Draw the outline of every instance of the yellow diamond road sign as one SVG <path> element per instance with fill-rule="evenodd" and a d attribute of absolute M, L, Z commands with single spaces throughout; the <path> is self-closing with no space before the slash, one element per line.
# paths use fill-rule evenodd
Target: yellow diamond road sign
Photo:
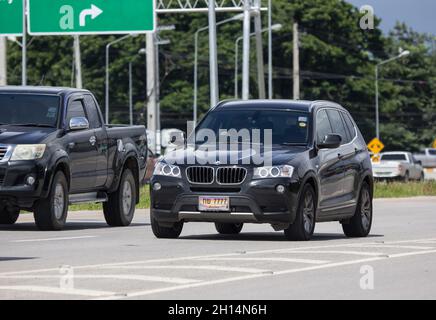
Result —
<path fill-rule="evenodd" d="M 368 149 L 374 154 L 379 154 L 385 147 L 383 143 L 377 138 L 374 138 L 368 145 Z"/>
<path fill-rule="evenodd" d="M 434 142 L 433 141 L 433 146 L 432 146 L 435 150 L 436 148 L 436 138 Z"/>

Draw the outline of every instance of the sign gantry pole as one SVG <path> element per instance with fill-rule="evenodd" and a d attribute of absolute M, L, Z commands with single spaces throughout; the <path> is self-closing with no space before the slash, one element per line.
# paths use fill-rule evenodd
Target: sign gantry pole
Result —
<path fill-rule="evenodd" d="M 22 0 L 23 2 L 23 13 L 22 23 L 23 21 L 22 42 L 22 84 L 23 86 L 27 86 L 27 32 L 26 27 L 27 29 L 26 16 L 27 4 L 27 0 Z"/>

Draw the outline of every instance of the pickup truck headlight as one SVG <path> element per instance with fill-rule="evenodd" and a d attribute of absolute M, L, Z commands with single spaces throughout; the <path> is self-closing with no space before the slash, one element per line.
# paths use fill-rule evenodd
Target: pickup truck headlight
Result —
<path fill-rule="evenodd" d="M 276 178 L 284 178 L 282 177 L 291 178 L 292 176 L 294 171 L 294 167 L 287 165 L 282 166 L 262 167 L 255 168 L 253 178 L 255 179 Z"/>
<path fill-rule="evenodd" d="M 156 164 L 155 169 L 153 175 L 164 176 L 170 177 L 181 178 L 181 171 L 179 167 L 174 165 L 167 164 L 163 162 L 160 162 Z"/>
<path fill-rule="evenodd" d="M 46 148 L 46 144 L 38 144 L 36 145 L 18 145 L 15 147 L 10 160 L 12 161 L 21 160 L 34 160 L 42 158 L 44 154 Z"/>

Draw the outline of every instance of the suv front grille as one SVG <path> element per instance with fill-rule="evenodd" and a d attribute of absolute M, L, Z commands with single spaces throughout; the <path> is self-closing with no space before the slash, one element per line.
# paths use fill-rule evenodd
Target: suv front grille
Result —
<path fill-rule="evenodd" d="M 0 161 L 3 160 L 3 159 L 7 152 L 8 151 L 8 147 L 6 147 L 0 146 Z"/>
<path fill-rule="evenodd" d="M 240 184 L 244 181 L 246 177 L 247 171 L 245 168 L 233 167 L 227 167 L 225 168 L 218 168 L 217 173 L 217 182 L 220 184 Z"/>
<path fill-rule="evenodd" d="M 197 166 L 199 167 L 188 167 L 186 172 L 188 180 L 190 183 L 199 184 L 212 184 L 214 179 L 214 172 L 213 168 L 209 167 L 203 167 Z"/>

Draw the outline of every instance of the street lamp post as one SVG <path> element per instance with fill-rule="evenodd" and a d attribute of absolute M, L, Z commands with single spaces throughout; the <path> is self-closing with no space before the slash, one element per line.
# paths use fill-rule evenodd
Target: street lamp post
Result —
<path fill-rule="evenodd" d="M 239 43 L 243 40 L 243 36 L 240 37 L 235 40 L 235 58 L 234 77 L 235 95 L 235 99 L 238 99 L 239 90 L 238 81 L 238 73 L 239 65 L 238 67 L 239 57 Z M 266 28 L 261 30 L 262 33 L 271 31 L 276 31 L 281 29 L 283 25 L 279 24 L 276 24 L 271 26 L 271 28 Z M 269 68 L 269 77 L 272 78 L 272 68 Z M 250 34 L 250 37 L 254 36 L 257 34 L 255 32 Z"/>
<path fill-rule="evenodd" d="M 105 91 L 105 120 L 106 124 L 109 124 L 109 79 L 110 75 L 109 68 L 109 55 L 110 47 L 132 36 L 137 36 L 132 34 L 128 34 L 111 42 L 106 45 L 106 58 L 105 56 L 106 64 L 106 70 Z"/>
<path fill-rule="evenodd" d="M 398 56 L 388 59 L 377 64 L 375 68 L 375 88 L 376 104 L 375 108 L 376 116 L 376 136 L 379 140 L 380 138 L 380 129 L 379 108 L 379 87 L 378 83 L 379 73 L 379 68 L 383 65 L 410 55 L 410 51 L 406 50 L 407 51 L 402 51 Z"/>
<path fill-rule="evenodd" d="M 195 32 L 194 40 L 195 44 L 194 61 L 194 94 L 193 115 L 193 119 L 195 125 L 197 122 L 198 98 L 198 45 L 199 35 L 201 32 L 209 30 L 209 26 L 206 26 L 199 29 Z M 230 22 L 243 19 L 243 14 L 239 14 L 231 18 L 227 19 L 226 19 L 217 23 L 216 26 L 219 26 L 224 24 Z"/>

